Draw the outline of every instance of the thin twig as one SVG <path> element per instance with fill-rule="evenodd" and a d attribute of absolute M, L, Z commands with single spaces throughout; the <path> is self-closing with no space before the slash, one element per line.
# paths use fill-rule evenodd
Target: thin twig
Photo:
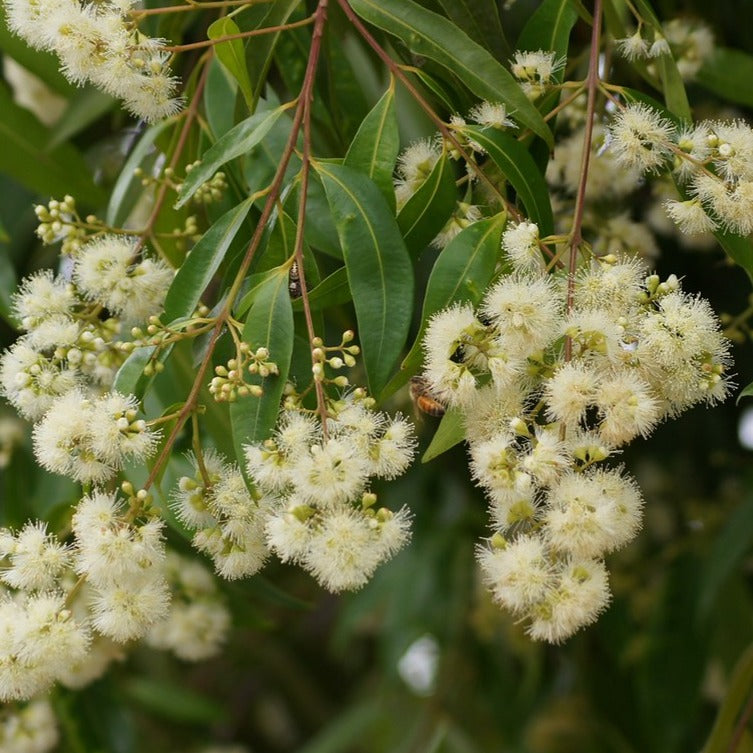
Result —
<path fill-rule="evenodd" d="M 496 185 L 490 180 L 444 122 L 438 115 L 406 75 L 402 69 L 379 44 L 366 28 L 352 9 L 346 0 L 338 0 L 345 14 L 358 32 L 385 64 L 393 75 L 400 81 L 413 98 L 426 113 L 445 139 L 450 142 L 464 160 L 469 164 L 480 180 L 488 186 L 504 205 L 507 210 L 517 221 L 522 217 L 500 192 Z"/>
<path fill-rule="evenodd" d="M 597 91 L 599 86 L 599 69 L 598 71 L 601 32 L 602 0 L 595 0 L 594 5 L 593 21 L 588 74 L 586 79 L 587 99 L 584 134 L 579 183 L 576 196 L 572 230 L 570 234 L 570 247 L 566 304 L 568 314 L 572 311 L 574 300 L 575 276 L 578 252 L 583 240 L 582 229 L 593 133 Z M 569 336 L 565 342 L 565 360 L 569 361 L 572 354 L 572 340 Z"/>
<path fill-rule="evenodd" d="M 274 0 L 211 0 L 207 2 L 190 2 L 184 5 L 168 6 L 156 8 L 142 9 L 136 9 L 131 11 L 131 15 L 137 19 L 147 16 L 162 14 L 185 12 L 216 8 L 221 8 L 269 3 Z"/>
<path fill-rule="evenodd" d="M 230 317 L 234 303 L 242 287 L 243 282 L 263 236 L 265 229 L 280 196 L 280 191 L 287 167 L 293 154 L 303 120 L 305 108 L 305 98 L 299 97 L 291 128 L 291 132 L 284 150 L 255 230 L 226 298 L 224 306 L 219 313 L 207 346 L 205 355 L 200 364 L 191 389 L 173 428 L 168 437 L 143 488 L 148 489 L 155 481 L 161 468 L 167 461 L 173 446 L 184 425 L 195 409 L 214 350 L 227 321 Z M 320 38 L 325 20 L 328 0 L 320 0 L 314 15 L 315 19 L 314 38 Z M 319 55 L 320 43 L 310 49 L 307 71 L 312 67 L 312 58 Z"/>
<path fill-rule="evenodd" d="M 299 21 L 275 26 L 271 26 L 239 33 L 182 45 L 166 46 L 160 49 L 173 53 L 176 53 L 213 46 L 224 42 L 258 36 L 266 34 L 279 32 L 309 25 L 313 23 L 315 17 L 311 16 Z"/>
<path fill-rule="evenodd" d="M 208 75 L 211 52 L 204 61 L 204 68 L 198 82 L 193 96 L 184 114 L 184 122 L 176 146 L 169 163 L 169 168 L 175 169 L 185 147 L 191 127 L 195 118 Z M 151 235 L 165 200 L 169 187 L 167 183 L 162 182 L 156 194 L 154 205 L 144 227 L 139 234 L 139 240 L 134 251 L 134 255 L 138 253 L 146 240 Z"/>
<path fill-rule="evenodd" d="M 314 30 L 309 60 L 300 96 L 303 104 L 303 146 L 299 204 L 295 243 L 295 258 L 298 269 L 300 289 L 312 358 L 312 367 L 317 363 L 313 355 L 315 347 L 314 343 L 315 335 L 306 279 L 303 252 L 307 197 L 311 156 L 311 107 L 313 100 L 313 87 L 323 34 L 323 24 L 326 17 L 328 0 L 324 0 L 320 7 L 322 16 L 321 21 Z M 327 422 L 328 414 L 325 395 L 322 383 L 314 373 L 314 382 L 317 400 L 317 407 L 321 420 L 323 437 L 327 439 Z"/>

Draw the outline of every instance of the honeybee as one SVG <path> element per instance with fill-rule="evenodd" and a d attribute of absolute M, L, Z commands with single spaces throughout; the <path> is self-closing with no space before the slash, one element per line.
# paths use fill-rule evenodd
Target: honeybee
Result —
<path fill-rule="evenodd" d="M 415 376 L 411 378 L 409 387 L 411 399 L 415 410 L 435 417 L 440 417 L 444 415 L 445 411 L 445 406 L 440 403 L 431 393 L 429 385 L 425 378 L 421 376 Z"/>
<path fill-rule="evenodd" d="M 288 288 L 290 297 L 294 299 L 301 297 L 302 293 L 299 270 L 297 262 L 295 260 L 291 266 L 289 272 L 289 277 Z"/>

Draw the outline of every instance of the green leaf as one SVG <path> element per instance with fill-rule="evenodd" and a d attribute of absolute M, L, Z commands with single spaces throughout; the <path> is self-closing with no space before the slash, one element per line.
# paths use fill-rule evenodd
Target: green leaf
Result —
<path fill-rule="evenodd" d="M 219 167 L 233 159 L 248 152 L 261 142 L 289 106 L 283 105 L 274 109 L 258 112 L 241 122 L 225 134 L 202 155 L 200 164 L 189 172 L 180 190 L 176 206 L 178 208 L 186 203 L 196 191 L 200 185 L 212 177 Z"/>
<path fill-rule="evenodd" d="M 87 87 L 76 91 L 70 100 L 66 109 L 56 123 L 53 132 L 48 148 L 52 148 L 68 140 L 82 131 L 114 107 L 116 100 L 112 97 L 93 87 Z"/>
<path fill-rule="evenodd" d="M 222 42 L 214 45 L 215 55 L 237 82 L 246 101 L 249 111 L 253 112 L 255 108 L 255 97 L 247 67 L 243 40 L 239 38 Z M 214 39 L 239 34 L 240 29 L 231 17 L 223 17 L 212 23 L 207 30 L 207 38 Z"/>
<path fill-rule="evenodd" d="M 666 106 L 675 116 L 684 121 L 691 122 L 692 116 L 684 82 L 677 66 L 676 62 L 671 54 L 667 53 L 661 56 L 658 61 L 658 67 L 662 83 Z"/>
<path fill-rule="evenodd" d="M 370 23 L 398 37 L 415 53 L 429 58 L 442 65 L 458 76 L 463 83 L 480 98 L 505 103 L 510 111 L 515 113 L 516 120 L 540 136 L 552 147 L 553 143 L 552 134 L 541 115 L 523 93 L 521 88 L 509 72 L 486 50 L 471 39 L 452 22 L 422 7 L 412 0 L 350 0 L 353 10 Z"/>
<path fill-rule="evenodd" d="M 328 276 L 318 285 L 309 291 L 309 302 L 312 312 L 349 302 L 352 298 L 350 290 L 346 267 L 341 267 Z M 293 310 L 297 312 L 303 311 L 303 303 L 301 297 L 293 300 Z"/>
<path fill-rule="evenodd" d="M 428 280 L 421 318 L 421 325 L 411 349 L 401 365 L 401 369 L 390 382 L 381 395 L 381 400 L 392 394 L 409 381 L 420 369 L 423 359 L 422 340 L 429 318 L 438 311 L 456 302 L 469 302 L 476 304 L 480 301 L 486 288 L 493 277 L 500 250 L 500 236 L 506 221 L 506 214 L 502 213 L 494 217 L 478 221 L 461 231 L 438 256 Z"/>
<path fill-rule="evenodd" d="M 509 57 L 510 51 L 502 26 L 496 0 L 439 0 L 440 5 L 448 17 L 473 40 L 486 47 L 498 60 Z"/>
<path fill-rule="evenodd" d="M 753 284 L 753 244 L 749 238 L 728 232 L 720 231 L 716 231 L 714 234 L 717 240 L 734 262 L 743 268 Z"/>
<path fill-rule="evenodd" d="M 227 713 L 221 704 L 207 696 L 188 689 L 183 686 L 164 680 L 157 680 L 145 676 L 141 677 L 132 677 L 122 685 L 127 696 L 158 716 L 178 722 L 211 725 L 226 719 Z"/>
<path fill-rule="evenodd" d="M 457 193 L 453 166 L 446 153 L 443 153 L 422 185 L 408 200 L 398 214 L 397 221 L 406 245 L 414 258 L 420 254 L 424 249 L 443 228 L 456 206 Z"/>
<path fill-rule="evenodd" d="M 4 249 L 0 249 L 0 316 L 11 324 L 11 297 L 17 286 L 16 274 L 10 259 Z"/>
<path fill-rule="evenodd" d="M 522 31 L 517 43 L 517 49 L 521 50 L 532 51 L 542 50 L 555 52 L 557 58 L 566 57 L 568 50 L 570 33 L 578 17 L 577 13 L 571 4 L 570 0 L 544 0 L 531 16 Z M 561 68 L 554 78 L 561 82 L 565 71 Z"/>
<path fill-rule="evenodd" d="M 246 48 L 246 56 L 249 72 L 254 88 L 254 100 L 257 102 L 267 82 L 267 74 L 272 61 L 275 49 L 282 32 L 278 31 L 265 34 L 248 40 Z M 253 29 L 279 26 L 285 24 L 292 13 L 300 4 L 300 0 L 275 0 L 268 8 L 258 7 L 259 12 L 267 11 L 258 22 L 250 25 L 239 24 L 244 31 Z M 254 18 L 253 12 L 258 9 L 251 7 L 249 16 Z M 237 18 L 244 18 L 246 13 Z"/>
<path fill-rule="evenodd" d="M 347 167 L 317 162 L 314 166 L 321 178 L 342 246 L 350 286 L 353 296 L 365 369 L 372 394 L 380 393 L 398 359 L 408 333 L 413 299 L 413 272 L 409 256 L 396 222 L 377 186 L 364 175 Z"/>
<path fill-rule="evenodd" d="M 207 82 L 203 92 L 204 106 L 208 123 L 215 141 L 229 131 L 235 124 L 234 113 L 238 87 L 235 79 L 231 78 L 222 64 L 216 57 L 211 59 L 207 76 Z"/>
<path fill-rule="evenodd" d="M 257 376 L 247 378 L 250 382 L 262 385 L 264 393 L 258 399 L 251 396 L 239 399 L 230 405 L 230 414 L 234 444 L 237 458 L 243 458 L 243 444 L 262 441 L 270 436 L 277 420 L 284 387 L 287 379 L 292 355 L 294 334 L 294 320 L 288 288 L 288 267 L 281 267 L 279 272 L 263 283 L 254 300 L 243 329 L 243 340 L 248 343 L 253 351 L 262 346 L 269 349 L 269 359 L 277 364 L 280 373 L 263 379 Z"/>
<path fill-rule="evenodd" d="M 154 378 L 156 373 L 148 376 L 144 374 L 144 369 L 151 360 L 156 348 L 152 346 L 136 348 L 117 371 L 113 382 L 112 389 L 126 395 L 134 395 L 141 399 L 144 395 L 147 388 Z M 158 362 L 165 363 L 174 346 L 170 345 L 161 350 L 157 358 Z"/>
<path fill-rule="evenodd" d="M 713 55 L 707 59 L 695 77 L 695 82 L 699 84 L 715 95 L 747 107 L 753 107 L 753 88 L 749 85 L 753 78 L 753 55 L 734 49 L 723 47 L 715 47 Z"/>
<path fill-rule="evenodd" d="M 701 753 L 729 753 L 734 734 L 737 721 L 741 716 L 744 705 L 748 702 L 753 682 L 753 643 L 747 648 L 737 663 L 731 678 L 727 683 L 726 695 L 717 715 L 714 725 Z"/>
<path fill-rule="evenodd" d="M 719 590 L 729 576 L 738 571 L 744 558 L 750 551 L 753 544 L 753 496 L 749 495 L 740 506 L 736 508 L 716 539 L 701 578 L 698 605 L 698 616 L 703 620 L 708 619 L 714 606 Z"/>
<path fill-rule="evenodd" d="M 229 247 L 239 230 L 253 204 L 253 197 L 250 197 L 240 204 L 224 214 L 210 227 L 194 247 L 177 273 L 167 293 L 165 304 L 165 318 L 169 321 L 182 317 L 187 317 L 192 314 L 202 295 L 217 271 Z"/>
<path fill-rule="evenodd" d="M 749 383 L 739 394 L 736 401 L 736 406 L 740 401 L 743 397 L 753 396 L 753 382 Z"/>
<path fill-rule="evenodd" d="M 378 186 L 390 207 L 394 212 L 395 204 L 395 195 L 392 177 L 399 149 L 399 138 L 398 125 L 395 109 L 395 96 L 394 81 L 362 122 L 348 150 L 343 165 L 365 173 Z"/>
<path fill-rule="evenodd" d="M 172 125 L 171 121 L 166 120 L 152 126 L 145 131 L 123 165 L 109 199 L 106 215 L 106 221 L 110 226 L 120 227 L 124 226 L 135 204 L 143 195 L 143 187 L 141 183 L 141 179 L 134 175 L 134 171 L 145 163 L 149 157 L 156 158 L 157 154 L 155 146 L 155 142 L 162 132 Z"/>
<path fill-rule="evenodd" d="M 422 457 L 421 463 L 427 463 L 453 447 L 465 439 L 465 429 L 462 412 L 451 409 L 445 413 L 429 446 Z"/>
<path fill-rule="evenodd" d="M 0 83 L 0 144 L 0 169 L 24 186 L 44 196 L 61 197 L 70 193 L 82 204 L 97 205 L 103 202 L 104 196 L 102 189 L 95 185 L 88 167 L 83 157 L 77 149 L 68 143 L 48 148 L 53 133 L 39 122 L 34 115 L 14 102 L 5 86 Z"/>
<path fill-rule="evenodd" d="M 499 130 L 474 126 L 467 126 L 462 129 L 470 138 L 480 144 L 513 187 L 525 206 L 529 218 L 539 226 L 542 237 L 551 234 L 554 228 L 552 212 L 547 184 L 529 153 L 521 143 L 511 136 Z"/>

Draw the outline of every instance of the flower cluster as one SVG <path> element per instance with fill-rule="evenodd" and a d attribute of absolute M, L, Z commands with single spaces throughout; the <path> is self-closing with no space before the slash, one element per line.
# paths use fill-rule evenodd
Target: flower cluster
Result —
<path fill-rule="evenodd" d="M 37 699 L 21 707 L 12 708 L 8 707 L 0 711 L 0 749 L 6 753 L 45 753 L 55 748 L 59 740 L 57 725 L 51 704 L 47 700 Z"/>
<path fill-rule="evenodd" d="M 376 506 L 377 496 L 368 489 L 370 478 L 392 479 L 405 472 L 413 456 L 415 441 L 411 424 L 399 416 L 393 419 L 371 409 L 369 398 L 355 399 L 351 395 L 333 404 L 325 429 L 316 417 L 299 409 L 287 408 L 273 436 L 265 442 L 246 446 L 247 469 L 255 490 L 249 492 L 240 470 L 211 451 L 204 453 L 200 463 L 194 458 L 195 476 L 182 478 L 174 495 L 174 507 L 179 520 L 195 531 L 194 546 L 210 555 L 220 576 L 233 579 L 253 574 L 261 568 L 272 551 L 284 561 L 298 563 L 328 589 L 335 592 L 364 586 L 377 567 L 405 544 L 409 534 L 409 516 L 405 507 L 395 513 Z"/>
<path fill-rule="evenodd" d="M 551 85 L 555 83 L 554 78 L 565 67 L 565 58 L 557 58 L 556 53 L 551 51 L 537 50 L 539 51 L 516 51 L 511 66 L 512 75 L 519 81 L 521 87 L 528 98 L 532 100 L 536 100 L 549 90 Z"/>
<path fill-rule="evenodd" d="M 676 179 L 691 198 L 684 200 L 669 200 L 665 205 L 668 214 L 682 231 L 689 234 L 704 234 L 719 228 L 743 235 L 753 233 L 753 128 L 742 121 L 703 121 L 679 130 L 670 122 L 645 104 L 634 104 L 626 107 L 617 114 L 610 127 L 611 138 L 610 149 L 620 164 L 644 172 L 657 172 L 671 169 Z"/>
<path fill-rule="evenodd" d="M 208 570 L 198 562 L 166 552 L 161 519 L 151 507 L 144 491 L 132 496 L 127 505 L 114 493 L 95 491 L 78 502 L 71 520 L 72 542 L 64 544 L 47 531 L 45 524 L 29 522 L 18 532 L 0 528 L 0 562 L 3 566 L 1 578 L 5 591 L 0 602 L 0 632 L 4 637 L 0 661 L 0 700 L 24 700 L 46 690 L 55 680 L 75 689 L 100 677 L 112 660 L 122 657 L 121 644 L 143 638 L 152 646 L 172 651 L 183 660 L 196 661 L 215 655 L 221 647 L 230 624 L 230 616 Z"/>
<path fill-rule="evenodd" d="M 13 298 L 13 314 L 26 333 L 0 359 L 0 392 L 26 419 L 39 421 L 57 399 L 78 389 L 85 395 L 97 395 L 111 385 L 115 374 L 125 357 L 124 343 L 119 339 L 122 325 L 129 322 L 142 321 L 161 310 L 165 293 L 174 273 L 164 263 L 148 258 L 135 262 L 136 241 L 132 237 L 104 236 L 86 244 L 74 255 L 72 276 L 55 275 L 48 269 L 26 278 Z"/>
<path fill-rule="evenodd" d="M 628 543 L 639 529 L 643 501 L 635 481 L 621 468 L 600 465 L 637 436 L 647 436 L 661 421 L 699 403 L 713 404 L 728 396 L 729 346 L 707 301 L 683 292 L 674 275 L 663 282 L 636 259 L 596 258 L 576 271 L 573 302 L 567 307 L 566 280 L 544 274 L 536 259 L 537 227 L 527 222 L 508 228 L 502 239 L 513 272 L 501 277 L 487 293 L 478 310 L 460 303 L 433 316 L 425 336 L 425 377 L 434 397 L 464 415 L 473 476 L 487 493 L 495 533 L 479 553 L 482 571 L 496 601 L 527 622 L 530 636 L 558 643 L 595 619 L 610 600 L 604 556 Z"/>
<path fill-rule="evenodd" d="M 146 642 L 155 648 L 172 651 L 177 657 L 187 661 L 199 661 L 213 657 L 221 650 L 231 623 L 231 615 L 209 570 L 197 560 L 168 551 L 165 562 L 165 572 L 171 591 L 169 611 L 163 620 L 153 624 L 145 638 Z"/>
<path fill-rule="evenodd" d="M 316 418 L 301 412 L 287 411 L 270 441 L 245 447 L 248 472 L 265 497 L 277 499 L 264 526 L 269 547 L 283 560 L 298 563 L 331 591 L 359 588 L 365 584 L 379 564 L 390 557 L 406 543 L 409 533 L 409 516 L 405 507 L 395 513 L 376 506 L 377 496 L 369 490 L 370 478 L 394 479 L 406 470 L 413 456 L 415 442 L 411 424 L 400 416 L 392 419 L 370 408 L 368 399 L 358 400 L 348 396 L 337 406 L 324 428 Z"/>
<path fill-rule="evenodd" d="M 60 57 L 62 71 L 68 79 L 77 84 L 91 82 L 113 96 L 122 100 L 129 111 L 138 117 L 153 122 L 172 115 L 180 109 L 180 101 L 175 95 L 178 81 L 170 74 L 169 57 L 161 40 L 148 37 L 139 31 L 130 14 L 133 4 L 130 0 L 83 4 L 77 0 L 5 0 L 9 27 L 34 48 L 54 52 Z"/>

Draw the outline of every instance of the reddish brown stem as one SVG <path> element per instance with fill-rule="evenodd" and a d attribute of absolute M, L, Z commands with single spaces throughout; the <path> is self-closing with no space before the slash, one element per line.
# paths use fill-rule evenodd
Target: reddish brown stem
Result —
<path fill-rule="evenodd" d="M 572 310 L 574 300 L 575 278 L 578 251 L 582 243 L 582 228 L 585 205 L 585 199 L 590 161 L 597 93 L 599 85 L 599 57 L 601 33 L 602 0 L 595 0 L 588 73 L 586 80 L 587 100 L 584 135 L 578 189 L 576 195 L 572 229 L 570 235 L 570 247 L 566 306 L 569 314 Z M 565 343 L 565 361 L 570 360 L 572 353 L 572 341 L 568 336 Z"/>
<path fill-rule="evenodd" d="M 222 309 L 219 313 L 208 343 L 205 356 L 200 364 L 190 392 L 144 486 L 145 489 L 149 488 L 157 478 L 160 468 L 166 463 L 175 442 L 184 425 L 195 409 L 216 344 L 231 314 L 232 307 L 263 236 L 264 231 L 279 198 L 280 191 L 287 167 L 293 154 L 304 117 L 306 98 L 301 95 L 296 108 L 289 138 L 284 150 L 255 230 Z M 309 59 L 301 92 L 311 91 L 321 44 L 321 37 L 326 19 L 328 0 L 320 0 L 314 15 L 315 22 L 313 37 L 312 46 L 309 53 Z"/>
<path fill-rule="evenodd" d="M 167 46 L 161 48 L 166 51 L 176 53 L 213 46 L 224 42 L 278 32 L 310 25 L 314 21 L 314 17 L 310 16 L 300 21 L 257 29 L 198 42 L 181 45 Z"/>
<path fill-rule="evenodd" d="M 347 0 L 338 0 L 346 16 L 358 32 L 385 64 L 393 75 L 398 79 L 432 121 L 442 135 L 444 139 L 451 143 L 468 165 L 470 165 L 481 181 L 485 183 L 504 204 L 509 214 L 516 220 L 520 220 L 521 216 L 517 211 L 500 193 L 497 187 L 475 163 L 472 157 L 417 89 L 399 66 L 379 44 L 366 28 L 350 6 Z"/>
<path fill-rule="evenodd" d="M 137 19 L 147 16 L 154 15 L 173 13 L 196 11 L 214 8 L 224 8 L 243 5 L 261 4 L 270 2 L 270 0 L 217 0 L 219 1 L 199 2 L 192 2 L 184 5 L 170 6 L 155 8 L 133 10 L 132 15 Z"/>
<path fill-rule="evenodd" d="M 295 259 L 298 269 L 302 301 L 312 357 L 312 366 L 317 363 L 313 357 L 315 334 L 307 286 L 303 251 L 307 196 L 310 170 L 311 150 L 311 108 L 313 100 L 313 86 L 318 62 L 327 10 L 328 0 L 324 0 L 320 4 L 321 15 L 314 30 L 311 49 L 303 87 L 300 95 L 303 108 L 303 142 L 302 163 L 299 204 L 295 245 Z M 327 423 L 328 413 L 323 386 L 320 380 L 314 374 L 314 382 L 317 400 L 317 408 L 320 415 L 323 435 L 327 439 Z"/>
<path fill-rule="evenodd" d="M 209 68 L 210 57 L 204 61 L 204 68 L 199 79 L 193 96 L 184 114 L 184 120 L 178 140 L 169 163 L 169 168 L 174 170 L 179 161 L 186 143 L 201 100 L 201 95 L 206 84 Z M 146 240 L 152 233 L 170 187 L 167 182 L 163 182 L 157 191 L 153 208 L 144 228 L 141 232 L 134 254 L 138 253 Z"/>

